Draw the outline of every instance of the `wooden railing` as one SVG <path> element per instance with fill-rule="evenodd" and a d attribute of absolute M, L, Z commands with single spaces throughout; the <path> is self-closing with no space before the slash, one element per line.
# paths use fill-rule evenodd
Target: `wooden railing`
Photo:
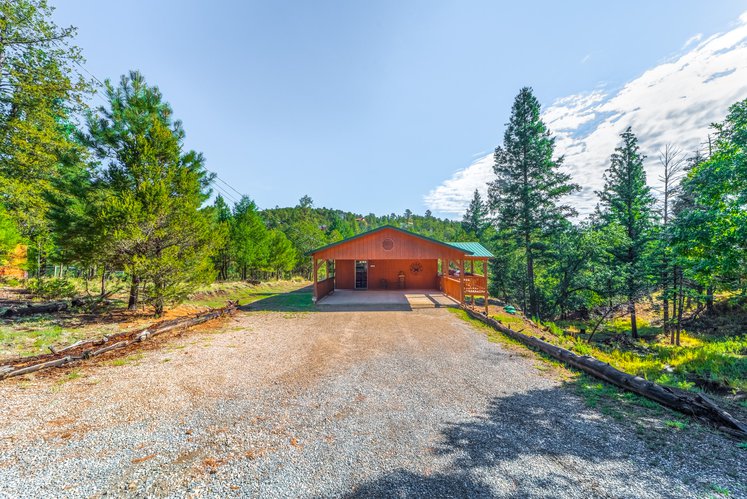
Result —
<path fill-rule="evenodd" d="M 329 278 L 325 279 L 316 283 L 316 293 L 317 291 L 316 297 L 318 301 L 325 296 L 331 293 L 334 289 L 334 277 Z"/>
<path fill-rule="evenodd" d="M 460 279 L 448 276 L 441 276 L 441 289 L 444 293 L 453 298 L 461 303 L 463 300 L 461 285 Z"/>
<path fill-rule="evenodd" d="M 466 295 L 477 294 L 483 294 L 487 292 L 487 281 L 485 276 L 475 275 L 464 275 L 464 292 Z"/>

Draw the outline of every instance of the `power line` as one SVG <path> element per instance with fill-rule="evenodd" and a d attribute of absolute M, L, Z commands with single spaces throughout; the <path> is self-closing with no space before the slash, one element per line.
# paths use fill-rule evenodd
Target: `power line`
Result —
<path fill-rule="evenodd" d="M 228 187 L 237 194 L 242 197 L 246 196 L 237 190 L 232 186 L 219 177 L 217 173 L 215 173 L 216 179 L 220 180 L 220 181 Z"/>
<path fill-rule="evenodd" d="M 102 89 L 106 85 L 95 75 L 86 68 L 80 61 L 73 59 L 73 62 L 94 80 L 99 84 Z M 214 174 L 216 179 L 222 183 L 242 199 L 245 195 L 240 192 L 228 183 L 218 176 L 217 172 L 211 172 Z M 238 201 L 229 192 L 222 188 L 214 182 L 210 183 L 227 198 L 238 205 Z M 98 97 L 104 104 L 108 104 L 107 100 L 102 95 L 95 91 L 94 96 Z M 53 39 L 54 40 L 50 40 L 59 50 L 65 50 L 59 45 L 58 41 Z M 30 17 L 25 15 L 22 15 L 27 23 L 32 24 Z"/>

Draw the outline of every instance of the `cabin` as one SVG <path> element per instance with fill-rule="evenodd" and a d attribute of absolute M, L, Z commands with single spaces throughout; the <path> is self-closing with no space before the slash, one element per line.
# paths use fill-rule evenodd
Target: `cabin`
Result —
<path fill-rule="evenodd" d="M 469 298 L 482 297 L 487 308 L 488 286 L 488 260 L 494 256 L 478 242 L 443 242 L 391 226 L 383 226 L 361 234 L 327 245 L 309 252 L 313 260 L 313 298 L 315 303 L 336 290 L 438 290 L 462 304 Z"/>

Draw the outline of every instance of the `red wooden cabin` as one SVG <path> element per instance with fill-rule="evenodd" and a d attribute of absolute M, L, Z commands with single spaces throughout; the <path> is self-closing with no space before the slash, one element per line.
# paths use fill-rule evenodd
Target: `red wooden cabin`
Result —
<path fill-rule="evenodd" d="M 401 289 L 439 290 L 463 304 L 467 296 L 483 296 L 487 305 L 487 276 L 488 260 L 494 256 L 479 243 L 453 243 L 443 242 L 390 226 L 384 226 L 320 248 L 309 253 L 313 257 L 314 297 L 315 302 L 337 289 L 368 290 Z"/>

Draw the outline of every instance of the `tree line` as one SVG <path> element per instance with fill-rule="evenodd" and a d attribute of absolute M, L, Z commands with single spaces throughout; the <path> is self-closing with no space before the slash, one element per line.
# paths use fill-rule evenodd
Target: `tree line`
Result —
<path fill-rule="evenodd" d="M 151 305 L 159 316 L 167 304 L 178 302 L 197 287 L 216 280 L 284 278 L 293 275 L 310 276 L 309 250 L 384 224 L 392 224 L 440 238 L 459 239 L 467 236 L 459 223 L 411 213 L 379 217 L 313 207 L 313 201 L 305 195 L 296 207 L 261 210 L 245 195 L 230 206 L 222 195 L 213 196 L 216 175 L 206 169 L 204 155 L 184 147 L 185 128 L 157 86 L 149 84 L 141 73 L 131 70 L 116 82 L 82 78 L 78 70 L 83 61 L 80 49 L 72 44 L 75 27 L 58 27 L 52 20 L 52 9 L 45 0 L 21 0 L 0 3 L 0 256 L 0 266 L 19 243 L 28 246 L 28 270 L 39 289 L 47 276 L 75 275 L 100 280 L 102 295 L 107 293 L 107 279 L 115 273 L 128 283 L 128 307 Z M 101 99 L 98 107 L 87 104 L 95 96 Z"/>
<path fill-rule="evenodd" d="M 502 144 L 494 151 L 494 180 L 489 184 L 487 201 L 477 191 L 462 221 L 464 228 L 490 246 L 498 257 L 492 263 L 492 294 L 520 306 L 530 316 L 542 319 L 599 316 L 600 322 L 622 311 L 630 315 L 632 337 L 638 337 L 636 303 L 656 297 L 655 305 L 663 311 L 665 332 L 671 333 L 671 342 L 678 344 L 684 312 L 692 302 L 698 305 L 696 313 L 712 313 L 714 292 L 724 292 L 744 299 L 747 289 L 747 258 L 747 99 L 733 104 L 723 122 L 714 124 L 706 146 L 688 153 L 668 144 L 657 158 L 663 189 L 658 197 L 647 182 L 644 157 L 632 128 L 622 129 L 618 146 L 611 152 L 601 191 L 596 192 L 597 204 L 593 214 L 578 222 L 576 210 L 566 201 L 581 188 L 562 170 L 563 158 L 555 155 L 555 140 L 542 120 L 540 105 L 530 88 L 523 88 L 515 99 Z"/>

